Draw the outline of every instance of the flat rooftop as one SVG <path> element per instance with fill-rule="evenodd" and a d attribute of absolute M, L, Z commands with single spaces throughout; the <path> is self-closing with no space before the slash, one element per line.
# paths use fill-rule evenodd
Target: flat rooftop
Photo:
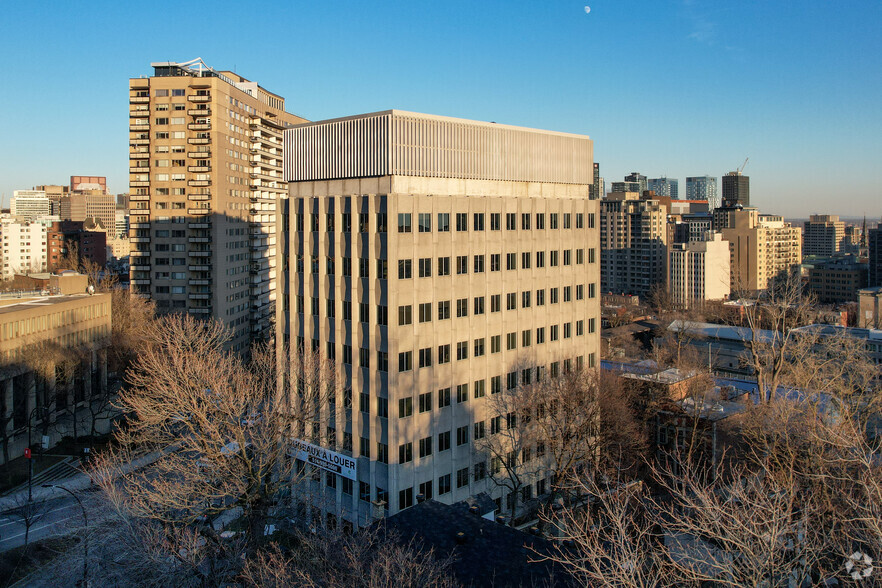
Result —
<path fill-rule="evenodd" d="M 84 298 L 94 298 L 109 295 L 97 293 L 93 295 L 83 293 L 79 294 L 40 296 L 34 296 L 23 298 L 0 299 L 0 315 L 13 313 L 27 308 L 36 307 L 52 306 Z"/>

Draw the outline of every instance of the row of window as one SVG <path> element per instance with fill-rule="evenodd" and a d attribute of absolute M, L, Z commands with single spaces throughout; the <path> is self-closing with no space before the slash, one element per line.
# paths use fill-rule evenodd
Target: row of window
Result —
<path fill-rule="evenodd" d="M 561 225 L 559 221 L 562 217 L 562 229 L 573 229 L 573 215 L 575 219 L 575 229 L 586 228 L 585 217 L 587 215 L 587 228 L 595 228 L 595 213 L 520 213 L 520 230 L 545 230 L 547 216 L 548 228 L 552 230 L 560 229 Z M 485 231 L 485 219 L 489 216 L 489 230 L 494 231 L 501 231 L 502 213 L 472 213 L 470 226 L 468 213 L 453 213 L 455 223 L 454 227 L 457 232 L 478 231 Z M 438 213 L 433 217 L 433 213 L 417 213 L 417 231 L 421 233 L 432 232 L 435 219 L 434 230 L 438 232 L 451 232 L 451 213 Z M 413 213 L 398 213 L 398 233 L 413 233 Z M 375 233 L 387 233 L 387 213 L 376 213 Z M 357 213 L 358 232 L 365 233 L 369 231 L 369 213 Z M 509 231 L 518 230 L 517 213 L 505 213 L 505 228 Z M 352 213 L 341 213 L 341 231 L 348 234 L 352 229 Z M 336 229 L 335 214 L 329 211 L 325 216 L 325 230 L 331 234 Z M 311 231 L 316 232 L 320 231 L 319 213 L 310 213 Z M 297 231 L 304 231 L 304 214 L 296 212 L 294 220 Z"/>

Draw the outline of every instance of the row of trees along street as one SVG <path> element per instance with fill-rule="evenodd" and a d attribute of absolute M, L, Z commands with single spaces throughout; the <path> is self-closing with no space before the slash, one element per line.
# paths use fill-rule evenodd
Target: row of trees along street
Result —
<path fill-rule="evenodd" d="M 685 394 L 693 400 L 681 426 L 684 432 L 669 452 L 657 450 L 653 416 L 672 399 L 651 395 L 616 375 L 576 369 L 519 378 L 519 384 L 488 395 L 489 431 L 474 444 L 477 454 L 486 458 L 487 475 L 508 493 L 527 498 L 526 486 L 551 473 L 546 494 L 512 504 L 509 521 L 538 517 L 540 530 L 558 543 L 554 559 L 569 571 L 573 584 L 597 586 L 813 586 L 834 578 L 846 583 L 864 559 L 848 560 L 855 552 L 877 558 L 882 552 L 882 477 L 878 449 L 867 430 L 878 412 L 877 374 L 864 351 L 847 339 L 792 336 L 788 331 L 797 301 L 772 294 L 751 307 L 757 325 L 780 324 L 784 339 L 754 338 L 746 361 L 753 363 L 761 391 L 798 386 L 804 394 L 758 393 L 758 401 L 745 401 L 737 423 L 737 451 L 709 462 L 704 445 L 697 441 L 706 406 L 720 400 L 705 367 L 676 333 L 660 339 L 653 352 L 661 367 L 675 367 L 694 375 Z M 100 585 L 165 585 L 436 586 L 454 585 L 455 562 L 406 538 L 390 538 L 373 528 L 350 535 L 343 527 L 308 530 L 288 486 L 302 475 L 286 455 L 291 436 L 318 441 L 343 393 L 333 364 L 308 350 L 293 353 L 281 388 L 274 347 L 258 346 L 247 359 L 222 351 L 227 334 L 221 326 L 178 315 L 145 322 L 126 385 L 117 401 L 127 417 L 112 446 L 95 459 L 91 473 L 113 518 L 89 531 L 97 551 L 91 579 Z M 209 519 L 235 507 L 242 509 L 234 537 L 220 535 Z M 284 518 L 296 523 L 273 535 L 263 534 L 267 525 Z M 130 471 L 126 465 L 147 455 L 156 458 L 151 466 Z M 56 564 L 61 575 L 78 555 L 74 549 Z M 882 584 L 882 573 L 863 582 Z"/>

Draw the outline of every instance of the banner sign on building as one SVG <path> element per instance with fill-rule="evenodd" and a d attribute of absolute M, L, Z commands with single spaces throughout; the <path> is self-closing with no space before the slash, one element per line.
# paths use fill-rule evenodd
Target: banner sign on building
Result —
<path fill-rule="evenodd" d="M 354 481 L 357 480 L 356 473 L 356 459 L 303 441 L 298 439 L 294 439 L 289 454 L 295 458 L 330 472 L 337 474 Z"/>

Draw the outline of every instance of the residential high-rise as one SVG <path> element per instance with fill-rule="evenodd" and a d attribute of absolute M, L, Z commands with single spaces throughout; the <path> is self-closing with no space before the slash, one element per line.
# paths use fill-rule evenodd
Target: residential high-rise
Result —
<path fill-rule="evenodd" d="M 623 178 L 625 182 L 634 182 L 638 184 L 640 194 L 649 189 L 648 186 L 647 177 L 643 175 L 638 172 L 632 172 Z"/>
<path fill-rule="evenodd" d="M 593 167 L 593 179 L 590 191 L 590 198 L 593 200 L 598 200 L 604 197 L 603 186 L 600 175 L 600 167 L 598 162 L 594 162 Z"/>
<path fill-rule="evenodd" d="M 615 181 L 611 183 L 611 193 L 627 193 L 642 194 L 641 183 L 636 181 Z"/>
<path fill-rule="evenodd" d="M 45 223 L 37 222 L 20 222 L 12 218 L 0 219 L 0 245 L 2 245 L 2 270 L 0 276 L 4 280 L 12 279 L 16 273 L 30 273 L 46 271 L 47 261 L 47 227 Z"/>
<path fill-rule="evenodd" d="M 686 200 L 704 200 L 708 201 L 711 210 L 720 206 L 720 201 L 718 197 L 717 182 L 717 178 L 709 176 L 700 176 L 696 177 L 686 177 Z"/>
<path fill-rule="evenodd" d="M 662 177 L 649 179 L 647 182 L 648 189 L 654 191 L 657 195 L 669 197 L 675 200 L 679 198 L 679 181 L 675 178 Z"/>
<path fill-rule="evenodd" d="M 761 215 L 756 208 L 737 208 L 728 210 L 729 217 L 722 230 L 724 240 L 728 241 L 730 246 L 731 288 L 734 293 L 750 293 L 767 289 L 772 280 L 796 269 L 801 262 L 801 232 L 799 227 L 793 227 L 779 216 Z"/>
<path fill-rule="evenodd" d="M 601 280 L 602 293 L 627 294 L 646 296 L 654 285 L 666 283 L 667 278 L 666 266 L 667 224 L 668 207 L 657 199 L 643 199 L 636 193 L 623 193 L 611 192 L 600 204 Z"/>
<path fill-rule="evenodd" d="M 741 206 L 746 207 L 750 206 L 749 191 L 749 177 L 744 175 L 738 171 L 732 171 L 722 177 L 722 207 L 728 207 Z"/>
<path fill-rule="evenodd" d="M 234 332 L 231 348 L 246 349 L 254 338 L 268 335 L 275 296 L 275 228 L 277 201 L 286 194 L 282 174 L 282 129 L 305 120 L 286 112 L 283 98 L 232 72 L 212 70 L 199 59 L 187 63 L 153 62 L 154 76 L 130 79 L 130 264 L 132 292 L 155 299 L 158 312 L 184 312 L 221 321 Z M 115 224 L 115 212 L 111 211 L 111 222 Z"/>
<path fill-rule="evenodd" d="M 599 364 L 599 326 L 597 201 L 589 199 L 593 172 L 592 140 L 583 136 L 392 110 L 301 125 L 285 132 L 285 176 L 289 183 L 289 220 L 281 236 L 289 249 L 291 262 L 282 264 L 286 304 L 278 306 L 277 340 L 317 350 L 336 360 L 352 401 L 336 396 L 335 425 L 321 441 L 354 467 L 331 475 L 328 485 L 308 481 L 319 505 L 356 524 L 367 522 L 373 509 L 369 501 L 384 503 L 391 515 L 415 503 L 418 495 L 450 503 L 487 491 L 502 508 L 548 491 L 547 477 L 527 478 L 528 489 L 514 496 L 489 480 L 488 458 L 476 444 L 507 418 L 492 411 L 494 394 L 574 367 L 596 368 Z"/>
<path fill-rule="evenodd" d="M 33 190 L 15 190 L 11 202 L 11 215 L 23 222 L 30 222 L 35 220 L 40 217 L 48 216 L 52 214 L 52 209 L 50 200 L 43 191 Z"/>
<path fill-rule="evenodd" d="M 868 258 L 869 260 L 868 287 L 882 286 L 882 225 L 867 231 Z"/>
<path fill-rule="evenodd" d="M 669 253 L 669 266 L 668 282 L 671 299 L 677 307 L 687 309 L 711 300 L 722 300 L 728 298 L 730 293 L 730 259 L 729 244 L 723 240 L 720 233 L 707 232 L 704 239 L 681 243 L 672 244 Z"/>
<path fill-rule="evenodd" d="M 810 219 L 804 223 L 803 244 L 803 256 L 831 256 L 839 251 L 845 237 L 845 223 L 839 220 L 839 216 L 833 215 L 810 215 Z"/>

